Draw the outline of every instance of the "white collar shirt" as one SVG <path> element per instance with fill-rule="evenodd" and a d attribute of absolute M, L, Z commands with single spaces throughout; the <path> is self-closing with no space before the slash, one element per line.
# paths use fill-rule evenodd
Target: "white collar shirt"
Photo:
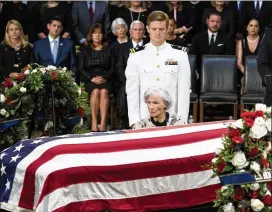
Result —
<path fill-rule="evenodd" d="M 56 39 L 57 42 L 57 46 L 59 43 L 59 41 L 60 37 L 56 37 L 58 38 L 54 39 L 49 35 L 48 36 L 49 42 L 50 44 L 51 52 L 53 52 L 54 42 Z"/>
<path fill-rule="evenodd" d="M 215 43 L 218 32 L 212 32 L 209 30 L 208 29 L 208 34 L 209 44 L 210 44 L 212 36 L 213 34 L 214 36 L 214 41 Z"/>

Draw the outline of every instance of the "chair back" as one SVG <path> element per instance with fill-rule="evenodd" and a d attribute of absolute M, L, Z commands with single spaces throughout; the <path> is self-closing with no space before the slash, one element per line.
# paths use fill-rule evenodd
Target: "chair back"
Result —
<path fill-rule="evenodd" d="M 257 56 L 246 56 L 245 61 L 245 79 L 244 90 L 244 94 L 258 94 L 263 95 L 265 91 L 265 89 L 262 85 L 262 80 L 258 72 L 257 65 Z"/>
<path fill-rule="evenodd" d="M 202 59 L 201 74 L 201 91 L 200 91 L 202 94 L 207 93 L 222 93 L 235 94 L 236 92 L 236 56 L 230 55 L 203 55 Z"/>
<path fill-rule="evenodd" d="M 196 93 L 196 79 L 197 81 L 196 74 L 196 56 L 194 55 L 188 55 L 190 65 L 191 71 L 191 89 L 192 93 Z"/>

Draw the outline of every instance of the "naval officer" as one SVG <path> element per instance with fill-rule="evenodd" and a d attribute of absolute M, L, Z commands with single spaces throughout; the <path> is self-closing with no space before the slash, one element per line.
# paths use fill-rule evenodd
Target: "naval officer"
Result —
<path fill-rule="evenodd" d="M 149 32 L 150 42 L 143 47 L 131 49 L 125 73 L 127 79 L 126 86 L 129 122 L 130 126 L 139 121 L 148 117 L 149 115 L 147 107 L 144 101 L 143 95 L 148 88 L 159 88 L 166 89 L 172 97 L 173 101 L 172 107 L 169 110 L 170 113 L 178 114 L 184 118 L 184 122 L 187 122 L 190 103 L 190 67 L 187 52 L 185 47 L 176 46 L 166 43 L 166 37 L 168 28 L 169 20 L 168 16 L 164 13 L 160 11 L 154 11 L 149 16 L 147 20 L 147 31 Z"/>

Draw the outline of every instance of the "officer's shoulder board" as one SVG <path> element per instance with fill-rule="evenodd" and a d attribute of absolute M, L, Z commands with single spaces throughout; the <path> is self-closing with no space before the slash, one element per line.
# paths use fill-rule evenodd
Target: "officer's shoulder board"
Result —
<path fill-rule="evenodd" d="M 134 53 L 145 49 L 145 46 L 141 46 L 136 48 L 131 48 L 130 51 L 130 53 Z"/>
<path fill-rule="evenodd" d="M 185 52 L 189 51 L 188 50 L 188 48 L 183 46 L 176 45 L 172 45 L 170 46 L 174 49 L 181 50 Z"/>

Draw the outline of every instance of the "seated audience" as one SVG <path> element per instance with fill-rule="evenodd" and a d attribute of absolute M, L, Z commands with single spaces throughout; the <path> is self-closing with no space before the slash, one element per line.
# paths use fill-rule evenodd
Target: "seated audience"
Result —
<path fill-rule="evenodd" d="M 105 131 L 109 101 L 109 91 L 110 93 L 112 83 L 111 83 L 113 72 L 114 65 L 114 61 L 109 48 L 105 39 L 105 34 L 103 28 L 101 24 L 94 24 L 90 30 L 87 37 L 89 41 L 89 45 L 86 47 L 82 47 L 79 56 L 79 70 L 81 74 L 82 80 L 84 82 L 86 90 L 90 94 L 91 116 L 92 119 L 91 124 L 91 130 L 96 132 L 99 131 Z M 100 128 L 98 128 L 98 123 L 97 118 L 99 110 L 101 119 L 100 124 Z"/>
<path fill-rule="evenodd" d="M 138 20 L 140 21 L 146 26 L 147 21 L 148 13 L 147 9 L 143 6 L 143 2 L 139 1 L 128 1 L 124 2 L 124 4 L 125 9 L 121 10 L 117 16 L 124 19 L 128 26 L 130 26 L 133 21 Z"/>
<path fill-rule="evenodd" d="M 167 33 L 166 42 L 174 45 L 182 46 L 186 46 L 186 43 L 184 38 L 181 38 L 177 36 L 174 32 L 176 28 L 176 23 L 174 18 L 173 17 L 169 17 L 169 22 L 168 29 Z"/>
<path fill-rule="evenodd" d="M 129 128 L 128 119 L 127 103 L 127 99 L 125 90 L 126 84 L 125 70 L 127 65 L 127 61 L 129 57 L 130 52 L 134 48 L 138 48 L 144 45 L 148 42 L 147 40 L 143 38 L 145 30 L 144 29 L 144 24 L 140 21 L 137 20 L 133 22 L 132 21 L 129 32 L 130 34 L 130 38 L 127 43 L 120 44 L 119 49 L 119 53 L 117 62 L 116 66 L 117 84 L 117 114 L 121 121 L 121 129 L 128 128 Z"/>
<path fill-rule="evenodd" d="M 34 43 L 34 52 L 38 63 L 44 66 L 52 65 L 58 67 L 65 67 L 68 69 L 72 70 L 75 75 L 76 73 L 76 68 L 75 51 L 74 47 L 73 42 L 60 36 L 63 29 L 63 23 L 60 17 L 53 17 L 48 20 L 47 28 L 49 32 L 48 36 L 46 38 L 39 40 Z"/>
<path fill-rule="evenodd" d="M 187 123 L 187 120 L 185 118 L 175 114 L 170 114 L 166 111 L 171 107 L 172 103 L 172 100 L 170 95 L 166 90 L 159 88 L 149 88 L 144 94 L 144 100 L 147 106 L 150 116 L 150 118 L 144 119 L 140 121 L 135 123 L 133 127 L 135 129 L 154 127 L 157 127 L 173 125 L 182 125 Z"/>
<path fill-rule="evenodd" d="M 112 43 L 115 44 L 119 44 L 124 43 L 128 41 L 127 33 L 128 29 L 128 27 L 125 21 L 121 18 L 116 18 L 112 23 L 111 28 L 113 35 L 117 36 L 116 37 L 116 41 Z"/>
<path fill-rule="evenodd" d="M 220 30 L 231 37 L 234 38 L 235 34 L 236 34 L 235 29 L 236 31 L 236 25 L 235 21 L 239 21 L 234 19 L 235 16 L 233 11 L 229 8 L 227 7 L 228 3 L 227 1 L 217 0 L 215 1 L 211 1 L 211 8 L 207 8 L 204 10 L 202 26 L 203 30 L 206 30 L 207 28 L 206 21 L 209 14 L 212 13 L 216 12 L 220 14 L 221 16 L 221 26 Z"/>
<path fill-rule="evenodd" d="M 63 2 L 53 1 L 46 1 L 44 2 L 39 2 L 34 5 L 31 10 L 32 20 L 33 18 L 34 24 L 34 28 L 35 32 L 38 36 L 41 39 L 46 38 L 49 32 L 48 31 L 47 24 L 49 19 L 56 16 L 60 17 L 63 23 L 62 22 L 63 27 L 62 34 L 61 34 L 63 38 L 69 38 L 71 34 L 72 30 L 72 21 L 71 12 L 68 5 L 67 4 Z"/>
<path fill-rule="evenodd" d="M 76 37 L 77 42 L 85 46 L 88 46 L 87 37 L 90 27 L 94 24 L 98 23 L 102 24 L 103 27 L 105 32 L 105 36 L 108 36 L 110 32 L 110 24 L 111 24 L 109 15 L 108 10 L 108 6 L 107 2 L 103 1 L 74 1 L 72 7 L 72 8 L 73 30 Z"/>
<path fill-rule="evenodd" d="M 4 41 L 0 44 L 0 82 L 1 82 L 13 72 L 21 72 L 21 70 L 25 68 L 28 64 L 35 63 L 36 61 L 35 56 L 33 52 L 33 50 L 29 43 L 25 40 L 23 30 L 21 25 L 18 21 L 14 20 L 10 20 L 7 24 L 6 26 L 5 35 Z"/>
<path fill-rule="evenodd" d="M 202 55 L 208 55 L 206 54 L 215 55 L 223 55 L 234 54 L 234 41 L 225 33 L 220 30 L 221 24 L 221 14 L 215 11 L 209 14 L 206 21 L 208 28 L 207 30 L 199 33 L 193 38 L 192 45 L 190 49 L 190 53 L 196 55 L 197 63 L 197 69 L 199 72 L 201 65 L 201 61 Z"/>
<path fill-rule="evenodd" d="M 258 53 L 259 47 L 261 40 L 259 34 L 259 22 L 255 19 L 253 19 L 249 21 L 249 22 L 246 29 L 247 31 L 247 37 L 244 39 L 238 40 L 236 46 L 237 66 L 240 71 L 242 75 L 244 75 L 245 69 L 244 64 L 244 60 L 246 56 L 251 55 L 257 55 Z M 244 78 L 242 76 L 241 83 L 241 93 L 243 93 L 243 89 L 244 81 L 243 83 Z"/>

